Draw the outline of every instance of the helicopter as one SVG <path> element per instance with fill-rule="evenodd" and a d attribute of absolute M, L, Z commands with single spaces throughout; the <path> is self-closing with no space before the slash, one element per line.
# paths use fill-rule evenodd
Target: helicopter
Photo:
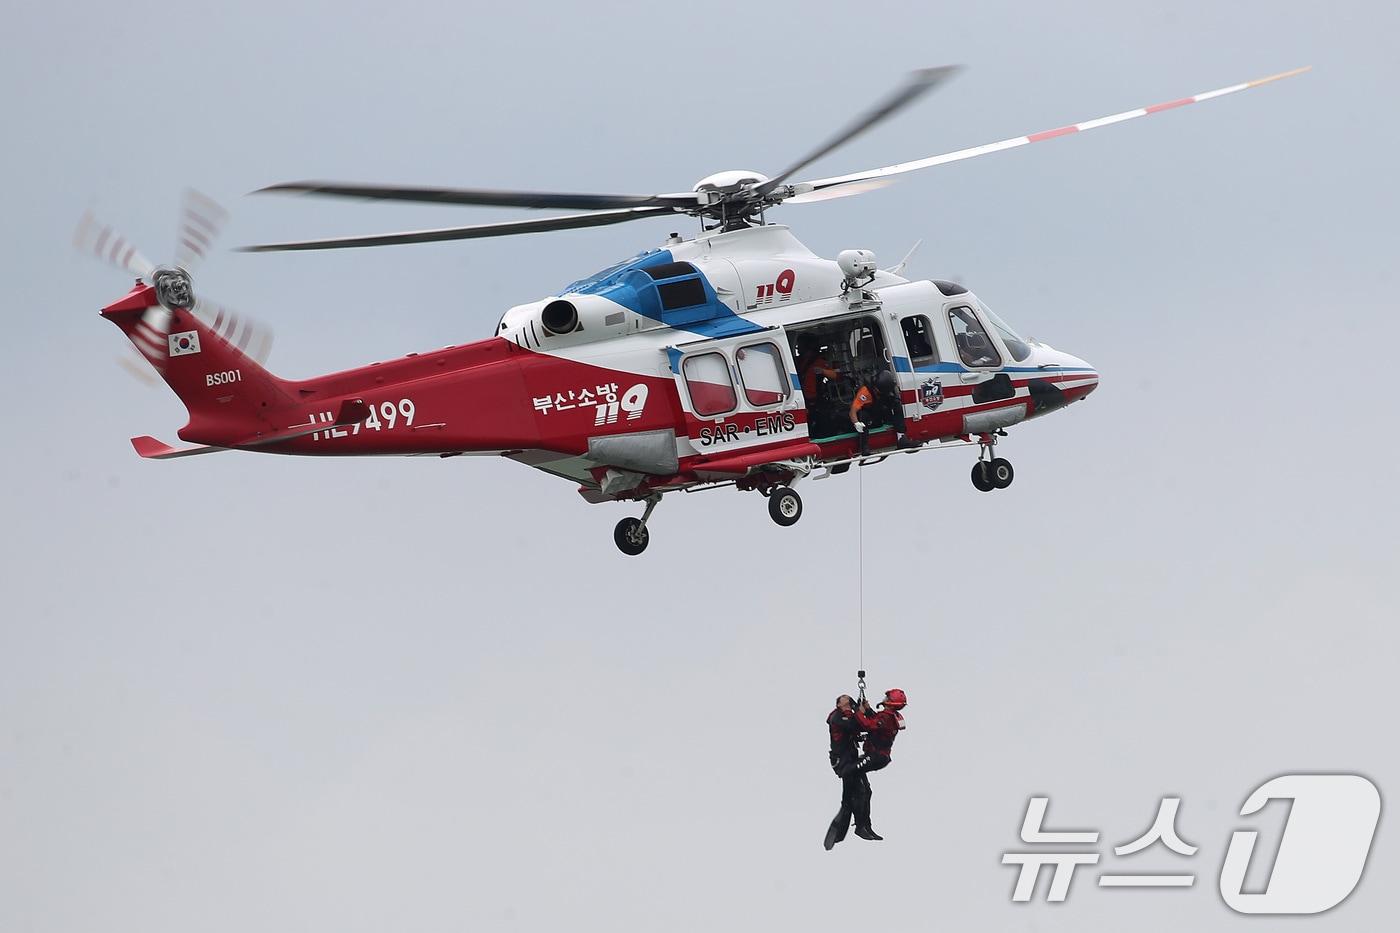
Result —
<path fill-rule="evenodd" d="M 1087 361 L 1020 334 L 963 285 L 942 279 L 912 280 L 901 274 L 910 258 L 884 269 L 867 250 L 845 250 L 833 260 L 818 256 L 767 214 L 781 205 L 857 194 L 887 185 L 908 173 L 1106 126 L 1271 83 L 1309 70 L 1303 68 L 1085 122 L 865 171 L 798 181 L 797 173 L 954 76 L 956 65 L 914 71 L 894 92 L 811 152 L 771 177 L 755 171 L 723 171 L 704 178 L 685 193 L 626 195 L 295 182 L 259 190 L 312 196 L 583 211 L 569 215 L 440 229 L 264 244 L 247 251 L 309 250 L 448 241 L 571 229 L 685 215 L 699 219 L 700 230 L 688 238 L 672 232 L 661 245 L 566 285 L 556 294 L 507 309 L 488 338 L 302 380 L 282 380 L 263 367 L 257 328 L 195 295 L 190 270 L 217 231 L 217 206 L 189 197 L 176 263 L 156 267 L 112 229 L 89 221 L 79 233 L 80 246 L 138 277 L 131 291 L 99 312 L 124 332 L 189 410 L 178 448 L 145 435 L 131 440 L 140 457 L 161 460 L 233 450 L 307 456 L 496 456 L 572 481 L 585 501 L 640 503 L 645 511 L 617 522 L 613 542 L 627 556 L 648 548 L 652 512 L 667 493 L 728 487 L 761 493 L 776 524 L 793 526 L 804 513 L 797 485 L 946 445 L 978 448 L 970 479 L 978 491 L 991 492 L 1011 486 L 1015 469 L 995 448 L 1008 429 L 1079 402 L 1096 390 L 1100 375 Z M 879 383 L 895 391 L 906 437 L 897 438 L 894 424 L 876 425 L 860 438 L 851 404 L 862 386 Z M 826 364 L 821 378 L 807 371 L 816 357 Z"/>

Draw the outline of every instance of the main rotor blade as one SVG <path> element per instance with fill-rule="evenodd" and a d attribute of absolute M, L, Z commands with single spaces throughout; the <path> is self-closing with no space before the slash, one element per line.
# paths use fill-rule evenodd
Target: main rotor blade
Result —
<path fill-rule="evenodd" d="M 793 164 L 758 188 L 759 194 L 766 194 L 784 183 L 786 179 L 815 161 L 848 142 L 909 104 L 933 88 L 949 79 L 961 70 L 961 66 L 952 65 L 922 69 L 911 73 L 903 84 L 876 106 L 862 115 L 819 147 Z"/>
<path fill-rule="evenodd" d="M 889 186 L 897 182 L 897 178 L 878 178 L 814 190 L 785 199 L 782 204 L 807 203 L 830 200 L 857 195 Z"/>
<path fill-rule="evenodd" d="M 208 253 L 212 243 L 228 220 L 228 212 L 212 199 L 193 189 L 186 189 L 183 194 L 174 264 L 190 272 Z"/>
<path fill-rule="evenodd" d="M 675 209 L 668 207 L 642 207 L 631 209 L 555 217 L 526 221 L 514 221 L 470 226 L 374 235 L 256 245 L 239 248 L 245 252 L 316 250 L 434 242 L 491 237 L 616 224 L 644 218 L 675 214 Z"/>
<path fill-rule="evenodd" d="M 868 182 L 873 179 L 887 179 L 892 182 L 892 177 L 948 163 L 976 157 L 1058 137 L 1097 128 L 1207 100 L 1256 87 L 1310 71 L 1310 65 L 1281 73 L 1183 98 L 1036 133 L 942 154 L 923 159 L 850 174 L 813 180 L 794 185 L 800 191 L 820 192 L 834 187 Z M 788 200 L 815 199 L 801 194 Z"/>
<path fill-rule="evenodd" d="M 699 201 L 695 194 L 659 195 L 633 195 L 543 192 L 402 186 L 384 186 L 315 181 L 305 181 L 273 185 L 260 189 L 252 193 L 295 193 L 366 200 L 385 200 L 464 205 L 593 210 L 658 206 L 682 208 L 694 208 Z"/>
<path fill-rule="evenodd" d="M 99 222 L 91 211 L 86 211 L 74 233 L 74 247 L 140 279 L 148 281 L 155 267 L 127 238 L 118 233 L 110 226 Z"/>

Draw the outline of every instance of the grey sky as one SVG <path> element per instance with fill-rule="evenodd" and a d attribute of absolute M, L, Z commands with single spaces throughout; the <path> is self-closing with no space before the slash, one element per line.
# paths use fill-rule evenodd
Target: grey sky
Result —
<path fill-rule="evenodd" d="M 6 413 L 0 631 L 0 929 L 40 933 L 275 930 L 850 929 L 873 916 L 890 929 L 1232 929 L 1249 923 L 1221 905 L 1213 885 L 1240 802 L 1264 779 L 1288 770 L 1363 772 L 1391 796 L 1400 785 L 1391 718 L 1396 702 L 1394 417 L 1384 363 L 1396 342 L 1396 6 L 1377 3 L 959 4 L 158 4 L 19 4 L 4 14 L 0 213 L 10 335 L 0 347 Z M 887 842 L 818 846 L 839 792 L 825 765 L 822 717 L 856 669 L 855 480 L 808 485 L 804 521 L 780 530 L 757 498 L 724 491 L 666 501 L 642 559 L 622 559 L 609 538 L 623 507 L 585 505 L 569 484 L 502 462 L 376 459 L 337 462 L 231 454 L 165 464 L 139 461 L 126 438 L 147 432 L 172 441 L 185 416 L 173 394 L 141 387 L 113 365 L 125 341 L 94 312 L 126 289 L 123 277 L 70 252 L 72 225 L 89 205 L 161 260 L 170 254 L 180 188 L 194 184 L 233 210 L 224 244 L 488 221 L 510 212 L 242 198 L 251 188 L 299 177 L 608 191 L 680 191 L 720 168 L 777 170 L 915 68 L 949 61 L 971 66 L 953 84 L 814 168 L 820 175 L 884 165 L 1177 97 L 1311 63 L 1311 75 L 1170 114 L 927 172 L 865 197 L 783 209 L 779 218 L 819 253 L 869 247 L 890 265 L 922 236 L 912 275 L 959 277 L 1019 329 L 1094 362 L 1105 381 L 1088 403 L 1011 433 L 1016 486 L 990 497 L 970 488 L 967 450 L 902 458 L 865 475 L 867 664 L 875 687 L 903 686 L 912 699 L 893 767 L 875 777 L 875 816 Z M 486 335 L 503 311 L 690 227 L 680 220 L 497 241 L 308 255 L 215 254 L 196 285 L 277 329 L 271 369 L 293 378 Z M 1193 891 L 1100 891 L 1083 875 L 1062 907 L 1010 905 L 1013 870 L 1002 866 L 1031 793 L 1050 793 L 1055 823 L 1102 830 L 1107 848 L 1142 832 L 1164 794 L 1182 795 L 1181 834 L 1200 846 Z M 1387 885 L 1399 865 L 1385 815 L 1366 880 L 1350 901 L 1308 929 L 1373 929 L 1390 920 Z M 1141 855 L 1141 868 L 1173 868 L 1172 856 Z"/>

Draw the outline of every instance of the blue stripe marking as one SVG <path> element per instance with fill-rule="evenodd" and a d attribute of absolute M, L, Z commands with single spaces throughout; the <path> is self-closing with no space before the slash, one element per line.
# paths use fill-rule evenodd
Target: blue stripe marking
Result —
<path fill-rule="evenodd" d="M 655 282 L 645 270 L 674 262 L 671 251 L 658 249 L 638 256 L 570 284 L 563 293 L 591 294 L 604 297 L 642 316 L 674 328 L 710 338 L 718 338 L 761 332 L 764 328 L 738 315 L 720 300 L 704 275 L 698 272 L 667 279 L 663 282 L 677 282 L 696 277 L 702 285 L 706 300 L 701 304 L 677 309 L 663 309 Z"/>
<path fill-rule="evenodd" d="M 1048 366 L 1050 367 L 1005 367 L 995 370 L 996 372 L 1021 373 L 1083 372 L 1088 373 L 1094 373 L 1093 368 L 1079 367 Z M 990 372 L 993 370 L 971 370 L 959 364 L 942 362 L 934 365 L 916 367 L 915 372 L 926 373 Z"/>
<path fill-rule="evenodd" d="M 669 250 L 663 250 L 658 248 L 641 253 L 631 259 L 623 261 L 591 275 L 567 285 L 560 294 L 574 293 L 585 294 L 593 294 L 628 270 L 641 269 L 672 262 L 673 257 Z"/>
<path fill-rule="evenodd" d="M 901 373 L 913 372 L 913 369 L 909 358 L 894 355 L 893 360 L 895 371 Z"/>
<path fill-rule="evenodd" d="M 728 315 L 707 321 L 684 325 L 671 325 L 679 329 L 684 329 L 705 337 L 716 338 L 763 332 L 764 328 L 737 315 L 725 308 Z"/>
<path fill-rule="evenodd" d="M 1058 366 L 1036 367 L 1005 367 L 1002 371 L 1011 372 L 1080 372 L 1093 373 L 1094 369 L 1085 367 L 1066 367 Z"/>

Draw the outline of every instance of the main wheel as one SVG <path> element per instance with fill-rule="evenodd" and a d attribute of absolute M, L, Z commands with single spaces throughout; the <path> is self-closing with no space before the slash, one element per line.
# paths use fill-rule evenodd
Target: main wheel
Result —
<path fill-rule="evenodd" d="M 996 488 L 992 479 L 992 468 L 983 461 L 979 460 L 972 466 L 971 479 L 973 484 L 979 491 L 989 492 Z"/>
<path fill-rule="evenodd" d="M 649 542 L 649 529 L 643 526 L 640 519 L 633 517 L 627 517 L 618 522 L 615 527 L 614 536 L 615 543 L 619 550 L 630 556 L 640 555 L 647 547 Z"/>
<path fill-rule="evenodd" d="M 1010 486 L 1014 478 L 1014 470 L 1010 462 L 1003 458 L 996 458 L 990 461 L 989 472 L 993 485 L 998 489 L 1004 489 Z"/>
<path fill-rule="evenodd" d="M 781 526 L 792 526 L 800 519 L 803 507 L 800 496 L 790 487 L 782 486 L 772 489 L 769 495 L 768 508 L 769 513 L 774 522 Z"/>

